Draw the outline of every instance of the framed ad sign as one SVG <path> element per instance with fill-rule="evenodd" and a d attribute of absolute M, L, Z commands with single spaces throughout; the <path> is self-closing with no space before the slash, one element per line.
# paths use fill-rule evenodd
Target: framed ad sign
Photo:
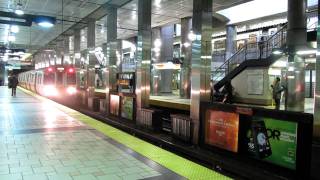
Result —
<path fill-rule="evenodd" d="M 247 72 L 247 85 L 248 95 L 261 95 L 263 94 L 264 84 L 264 74 L 263 70 L 251 70 Z"/>
<path fill-rule="evenodd" d="M 120 100 L 120 96 L 116 95 L 110 95 L 110 114 L 114 115 L 115 116 L 119 116 L 119 110 Z"/>
<path fill-rule="evenodd" d="M 209 145 L 215 146 L 226 150 L 234 152 L 238 152 L 238 143 L 239 121 L 239 114 L 230 112 L 219 111 L 215 110 L 207 110 L 205 120 L 205 143 Z"/>
<path fill-rule="evenodd" d="M 133 120 L 134 103 L 134 99 L 131 97 L 127 97 L 125 96 L 121 98 L 121 117 L 126 119 Z"/>

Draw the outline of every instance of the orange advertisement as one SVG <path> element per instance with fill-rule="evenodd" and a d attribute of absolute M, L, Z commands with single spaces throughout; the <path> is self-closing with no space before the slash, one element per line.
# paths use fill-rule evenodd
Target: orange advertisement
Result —
<path fill-rule="evenodd" d="M 212 110 L 208 110 L 206 113 L 205 142 L 207 144 L 221 148 L 227 150 L 234 152 L 238 152 L 238 143 L 239 121 L 239 114 L 235 113 L 219 111 Z"/>

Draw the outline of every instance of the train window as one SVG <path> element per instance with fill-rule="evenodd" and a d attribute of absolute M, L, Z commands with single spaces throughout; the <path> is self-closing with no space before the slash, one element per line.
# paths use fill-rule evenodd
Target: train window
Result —
<path fill-rule="evenodd" d="M 70 85 L 76 84 L 76 78 L 75 73 L 67 73 L 67 84 Z"/>
<path fill-rule="evenodd" d="M 59 72 L 57 72 L 57 84 L 63 84 L 63 73 Z"/>
<path fill-rule="evenodd" d="M 49 74 L 45 74 L 44 77 L 44 84 L 54 84 L 55 82 L 55 74 L 53 73 L 47 73 Z"/>

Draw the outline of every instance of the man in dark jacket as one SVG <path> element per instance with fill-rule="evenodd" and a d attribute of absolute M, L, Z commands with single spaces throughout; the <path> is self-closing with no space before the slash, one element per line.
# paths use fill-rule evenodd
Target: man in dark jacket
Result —
<path fill-rule="evenodd" d="M 11 78 L 11 82 L 12 92 L 12 96 L 16 96 L 16 89 L 18 85 L 19 81 L 18 83 L 18 79 L 14 74 Z"/>
<path fill-rule="evenodd" d="M 273 91 L 272 90 L 273 98 L 275 102 L 276 107 L 275 108 L 276 110 L 280 110 L 280 106 L 281 94 L 283 90 L 284 92 L 284 88 L 283 88 L 280 83 L 280 79 L 281 78 L 277 77 L 273 85 L 271 86 Z"/>

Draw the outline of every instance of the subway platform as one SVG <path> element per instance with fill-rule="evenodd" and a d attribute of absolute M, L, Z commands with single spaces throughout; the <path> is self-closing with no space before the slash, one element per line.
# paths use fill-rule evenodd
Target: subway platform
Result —
<path fill-rule="evenodd" d="M 11 97 L 10 89 L 0 86 L 0 180 L 7 180 L 84 180 L 99 179 L 103 180 L 130 179 L 230 179 L 230 178 L 151 144 L 137 138 L 85 115 L 47 99 L 36 95 L 18 88 L 16 97 Z"/>

